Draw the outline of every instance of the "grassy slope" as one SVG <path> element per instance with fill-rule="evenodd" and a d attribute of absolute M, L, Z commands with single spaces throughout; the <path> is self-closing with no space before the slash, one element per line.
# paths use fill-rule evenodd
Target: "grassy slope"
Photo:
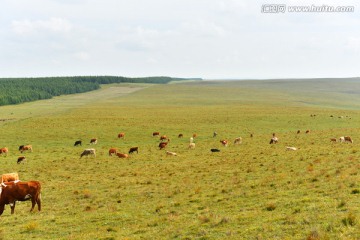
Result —
<path fill-rule="evenodd" d="M 2 239 L 212 239 L 305 239 L 314 231 L 323 239 L 356 239 L 359 235 L 359 195 L 351 193 L 359 188 L 359 156 L 358 147 L 360 115 L 356 101 L 347 100 L 347 95 L 339 91 L 332 93 L 339 97 L 329 97 L 328 91 L 315 91 L 317 84 L 310 88 L 299 82 L 296 89 L 288 86 L 295 83 L 275 84 L 268 82 L 191 82 L 178 84 L 152 86 L 128 95 L 122 95 L 120 88 L 106 88 L 96 92 L 13 106 L 1 107 L 2 118 L 16 118 L 0 124 L 2 135 L 0 146 L 7 146 L 10 150 L 9 156 L 1 158 L 3 172 L 18 171 L 23 180 L 37 179 L 43 183 L 43 212 L 29 214 L 30 203 L 18 203 L 13 217 L 8 206 L 1 218 L 3 223 L 0 232 Z M 167 150 L 178 152 L 178 157 L 166 157 L 164 152 L 157 149 L 158 140 L 151 136 L 152 131 L 158 131 L 172 138 Z M 125 153 L 132 146 L 139 146 L 140 152 L 127 160 L 107 157 L 107 150 L 111 147 L 117 147 Z M 79 155 L 92 136 L 99 138 L 96 160 L 90 157 L 79 160 Z M 18 144 L 31 143 L 34 147 L 34 153 L 26 153 L 28 160 L 26 164 L 16 165 Z M 219 140 L 223 138 L 231 140 L 239 136 L 243 136 L 243 145 L 221 148 Z M 350 135 L 355 139 L 354 144 L 331 144 L 328 138 Z M 187 150 L 188 139 L 196 131 L 196 150 Z M 268 145 L 272 132 L 277 132 L 281 142 L 277 145 Z M 72 146 L 76 139 L 82 139 L 85 144 L 81 149 Z M 297 152 L 285 152 L 285 146 L 301 147 Z M 126 132 L 126 137 L 123 141 L 115 138 L 120 131 Z M 344 218 L 357 221 L 354 226 L 344 224 Z M 210 153 L 209 149 L 214 147 L 222 149 L 219 154 Z M 314 100 L 311 108 L 301 101 Z M 219 137 L 212 139 L 212 131 L 218 131 Z M 180 132 L 186 136 L 182 139 L 176 138 Z M 304 134 L 305 129 L 311 129 L 311 134 Z M 303 132 L 299 136 L 295 132 L 299 129 Z"/>

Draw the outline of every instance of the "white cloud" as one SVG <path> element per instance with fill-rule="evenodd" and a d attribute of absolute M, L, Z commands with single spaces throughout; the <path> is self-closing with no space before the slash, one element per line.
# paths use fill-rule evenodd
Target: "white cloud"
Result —
<path fill-rule="evenodd" d="M 63 33 L 68 32 L 72 29 L 72 25 L 68 20 L 60 18 L 51 18 L 47 20 L 37 20 L 33 21 L 27 20 L 16 20 L 12 21 L 12 29 L 16 34 L 25 35 L 32 34 L 40 32 L 44 32 Z"/>
<path fill-rule="evenodd" d="M 355 13 L 307 13 L 261 14 L 261 5 L 270 3 L 291 5 L 318 4 L 312 0 L 257 0 L 170 0 L 105 0 L 101 1 L 93 0 L 5 0 L 2 4 L 2 27 L 0 31 L 0 63 L 2 67 L 0 76 L 74 75 L 105 74 L 133 76 L 163 75 L 178 76 L 198 76 L 206 78 L 222 78 L 249 77 L 253 78 L 284 77 L 357 75 L 360 68 L 359 18 L 360 4 L 354 0 L 337 1 L 330 0 L 325 3 L 331 5 L 355 5 Z"/>
<path fill-rule="evenodd" d="M 84 61 L 89 60 L 90 58 L 90 54 L 86 52 L 78 52 L 72 55 L 77 59 Z"/>

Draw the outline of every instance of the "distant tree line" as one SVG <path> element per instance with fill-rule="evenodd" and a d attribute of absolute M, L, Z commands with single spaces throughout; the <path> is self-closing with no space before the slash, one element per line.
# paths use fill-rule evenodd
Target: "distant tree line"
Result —
<path fill-rule="evenodd" d="M 77 76 L 75 77 L 54 77 L 32 78 L 0 78 L 0 105 L 8 105 L 44 99 L 49 99 L 55 96 L 70 94 L 81 93 L 99 89 L 101 84 L 122 83 L 145 83 L 164 84 L 174 80 L 186 80 L 181 78 L 161 77 L 128 78 L 127 77 L 113 76 Z"/>

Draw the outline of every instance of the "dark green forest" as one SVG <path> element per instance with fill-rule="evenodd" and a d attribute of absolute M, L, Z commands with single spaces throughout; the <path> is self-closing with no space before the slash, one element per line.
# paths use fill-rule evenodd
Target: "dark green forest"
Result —
<path fill-rule="evenodd" d="M 182 78 L 160 77 L 126 78 L 128 77 L 112 76 L 77 76 L 75 77 L 53 77 L 31 78 L 0 78 L 0 105 L 8 105 L 44 99 L 49 99 L 55 96 L 70 94 L 81 93 L 99 89 L 101 84 L 122 83 L 142 83 L 165 84 L 175 80 L 186 80 Z"/>

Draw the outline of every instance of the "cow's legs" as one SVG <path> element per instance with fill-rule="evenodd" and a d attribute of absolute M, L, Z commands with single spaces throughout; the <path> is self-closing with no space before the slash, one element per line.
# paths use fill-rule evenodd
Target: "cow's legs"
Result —
<path fill-rule="evenodd" d="M 36 202 L 38 206 L 38 211 L 41 211 L 41 195 L 40 193 L 36 199 Z"/>
<path fill-rule="evenodd" d="M 5 204 L 1 204 L 0 207 L 0 214 L 1 216 L 3 212 L 5 207 Z"/>
<path fill-rule="evenodd" d="M 15 204 L 17 202 L 13 201 L 15 202 L 10 203 L 11 210 L 11 214 L 14 214 Z"/>

